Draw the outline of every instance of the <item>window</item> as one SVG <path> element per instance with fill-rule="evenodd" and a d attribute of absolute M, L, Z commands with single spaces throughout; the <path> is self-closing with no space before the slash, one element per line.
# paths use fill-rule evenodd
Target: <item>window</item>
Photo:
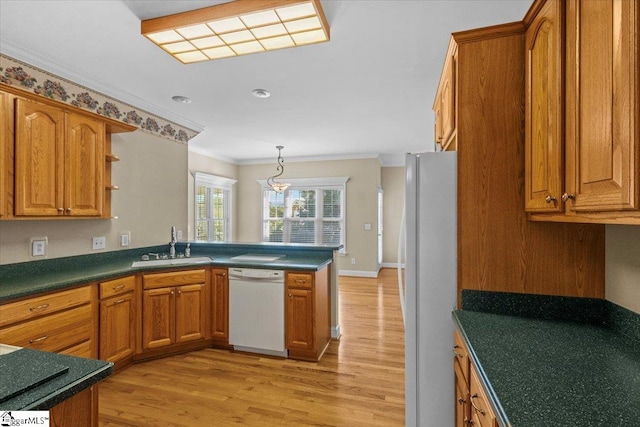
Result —
<path fill-rule="evenodd" d="M 231 189 L 236 180 L 197 172 L 194 173 L 195 203 L 195 239 L 209 241 L 230 241 L 232 237 L 231 234 Z"/>
<path fill-rule="evenodd" d="M 265 181 L 259 181 L 263 187 L 263 230 L 262 241 L 269 242 L 298 243 L 325 245 L 343 245 L 342 252 L 345 245 L 345 202 L 346 182 L 349 178 L 286 179 L 292 184 L 284 193 L 277 193 L 270 188 Z"/>

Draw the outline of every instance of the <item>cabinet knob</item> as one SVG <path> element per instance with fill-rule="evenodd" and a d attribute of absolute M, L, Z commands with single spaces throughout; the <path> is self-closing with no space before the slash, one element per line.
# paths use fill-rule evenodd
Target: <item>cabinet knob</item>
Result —
<path fill-rule="evenodd" d="M 290 293 L 289 292 L 288 297 L 292 297 L 292 294 Z"/>
<path fill-rule="evenodd" d="M 170 291 L 170 295 L 174 295 L 174 291 L 172 291 L 174 290 Z"/>
<path fill-rule="evenodd" d="M 66 208 L 65 211 L 68 215 L 69 214 L 72 212 L 72 208 Z"/>
<path fill-rule="evenodd" d="M 58 208 L 57 209 L 58 213 L 64 213 L 64 208 L 60 207 Z"/>
<path fill-rule="evenodd" d="M 574 200 L 575 200 L 575 194 L 569 194 L 565 192 L 562 196 L 561 198 L 563 202 L 567 202 L 569 199 Z"/>
<path fill-rule="evenodd" d="M 547 195 L 547 197 L 545 199 L 546 203 L 549 204 L 553 203 L 554 202 L 558 200 L 556 198 L 549 195 Z"/>
<path fill-rule="evenodd" d="M 117 291 L 123 289 L 125 285 L 117 285 L 119 286 L 115 286 L 111 289 L 113 289 L 113 291 Z"/>
<path fill-rule="evenodd" d="M 177 292 L 179 296 L 181 294 L 181 290 L 179 290 Z"/>

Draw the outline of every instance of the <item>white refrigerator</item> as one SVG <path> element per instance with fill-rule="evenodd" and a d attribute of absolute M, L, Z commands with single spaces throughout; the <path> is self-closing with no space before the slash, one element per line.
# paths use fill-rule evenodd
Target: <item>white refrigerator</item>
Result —
<path fill-rule="evenodd" d="M 456 304 L 457 280 L 457 154 L 453 152 L 432 152 L 434 153 L 407 154 L 405 161 L 405 202 L 404 223 L 398 251 L 404 250 L 405 266 L 404 277 L 399 286 L 405 324 L 405 425 L 411 427 L 438 427 L 454 425 L 454 376 L 452 350 L 453 328 L 451 313 Z M 399 267 L 399 279 L 403 278 Z"/>

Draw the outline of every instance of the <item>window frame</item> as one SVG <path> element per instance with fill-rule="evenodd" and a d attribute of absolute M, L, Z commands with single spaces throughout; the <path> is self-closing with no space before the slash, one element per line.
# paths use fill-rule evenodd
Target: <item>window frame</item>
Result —
<path fill-rule="evenodd" d="M 198 187 L 202 186 L 206 188 L 207 217 L 206 220 L 208 224 L 207 231 L 208 229 L 207 241 L 214 241 L 212 231 L 212 221 L 220 219 L 208 217 L 211 211 L 209 208 L 211 190 L 222 190 L 223 194 L 223 217 L 222 219 L 224 232 L 223 241 L 232 241 L 233 220 L 232 213 L 233 201 L 232 188 L 237 180 L 202 172 L 193 172 L 194 182 L 194 240 L 198 240 L 197 232 L 198 222 L 204 220 L 198 217 Z"/>
<path fill-rule="evenodd" d="M 347 239 L 346 229 L 347 219 L 347 211 L 346 207 L 347 197 L 347 188 L 346 184 L 350 177 L 327 177 L 325 178 L 310 178 L 286 179 L 285 181 L 291 184 L 283 193 L 284 208 L 283 225 L 283 243 L 287 244 L 290 243 L 290 228 L 287 223 L 293 223 L 294 218 L 287 218 L 287 212 L 291 210 L 291 199 L 289 195 L 289 191 L 304 191 L 313 190 L 317 191 L 330 190 L 340 190 L 341 198 L 341 210 L 340 245 L 342 245 L 339 251 L 341 253 L 346 253 Z M 275 191 L 267 184 L 266 180 L 257 180 L 261 187 L 262 201 L 261 230 L 261 242 L 267 242 L 266 227 L 267 221 L 275 219 L 267 217 L 269 210 L 269 201 L 268 192 Z M 314 240 L 317 242 L 322 236 L 322 228 L 315 226 Z M 321 224 L 331 219 L 317 216 L 314 219 L 314 223 Z M 323 212 L 323 207 L 321 203 L 315 207 L 316 211 L 316 215 Z M 313 245 L 318 244 L 314 242 L 308 244 Z"/>

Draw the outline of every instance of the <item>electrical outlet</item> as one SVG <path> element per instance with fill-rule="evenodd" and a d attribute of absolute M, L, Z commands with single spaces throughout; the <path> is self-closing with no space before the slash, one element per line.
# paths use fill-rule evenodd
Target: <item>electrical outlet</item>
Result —
<path fill-rule="evenodd" d="M 125 231 L 120 234 L 120 246 L 122 247 L 126 247 L 130 245 L 130 233 L 129 231 Z"/>
<path fill-rule="evenodd" d="M 182 230 L 177 230 L 177 240 L 182 240 Z"/>
<path fill-rule="evenodd" d="M 92 249 L 94 250 L 98 250 L 105 249 L 106 245 L 106 240 L 104 236 L 100 236 L 102 237 L 93 237 L 92 242 Z"/>
<path fill-rule="evenodd" d="M 351 263 L 352 265 L 356 265 L 356 260 L 355 258 L 351 258 Z"/>
<path fill-rule="evenodd" d="M 48 240 L 46 236 L 41 238 L 31 238 L 31 257 L 46 257 L 46 248 Z"/>

